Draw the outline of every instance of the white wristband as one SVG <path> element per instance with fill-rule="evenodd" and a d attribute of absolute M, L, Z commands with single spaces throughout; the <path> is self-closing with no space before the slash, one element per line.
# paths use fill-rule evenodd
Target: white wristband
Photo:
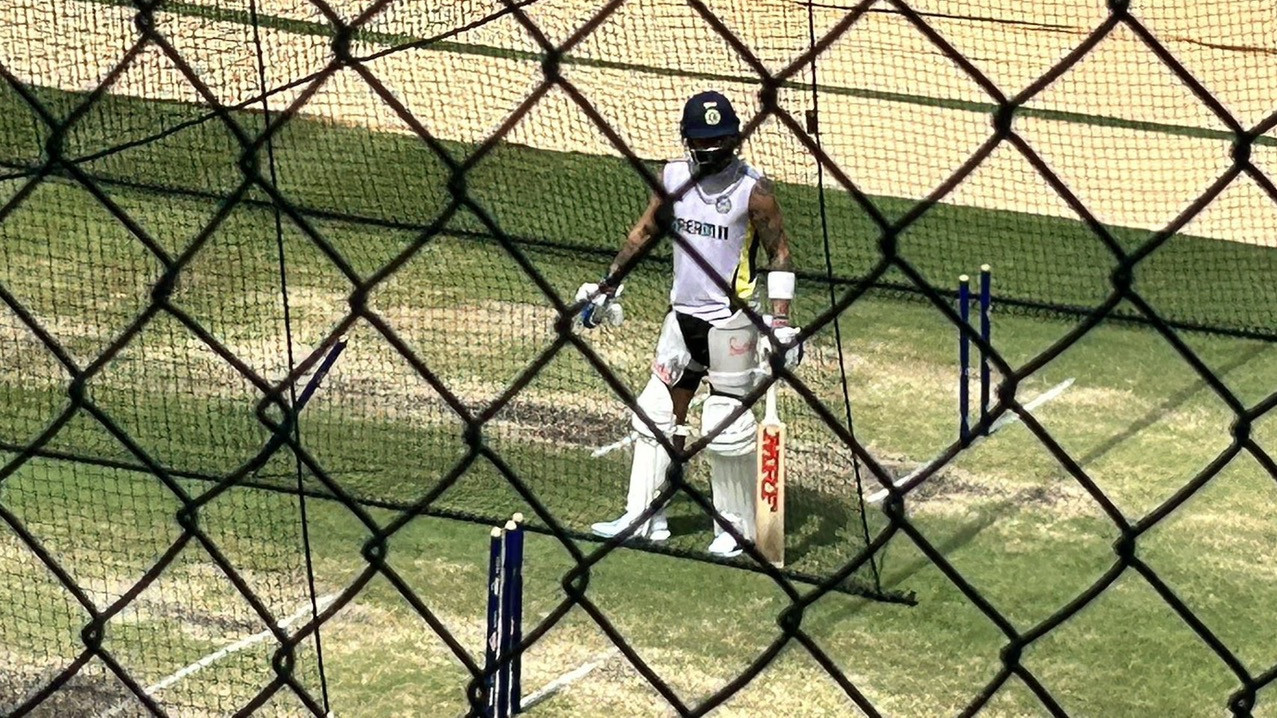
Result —
<path fill-rule="evenodd" d="M 794 295 L 795 287 L 795 273 L 788 271 L 770 271 L 767 277 L 767 291 L 769 300 L 792 300 Z"/>

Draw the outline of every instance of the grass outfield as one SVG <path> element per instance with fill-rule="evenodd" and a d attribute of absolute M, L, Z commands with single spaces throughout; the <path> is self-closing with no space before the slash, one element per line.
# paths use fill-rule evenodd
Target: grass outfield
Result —
<path fill-rule="evenodd" d="M 932 544 L 1017 627 L 1025 629 L 1061 607 L 1110 568 L 1116 531 L 1019 429 L 996 435 L 911 503 L 911 518 Z M 1159 340 L 1143 330 L 1103 328 L 1062 360 L 1058 372 L 1085 373 L 1086 383 L 1042 412 L 1044 422 L 1129 516 L 1140 516 L 1182 484 L 1225 440 L 1227 421 L 1204 387 L 1179 369 Z M 824 597 L 804 615 L 804 628 L 882 711 L 899 716 L 955 713 L 996 671 L 1003 637 L 903 536 L 887 549 L 884 581 L 917 592 L 918 606 L 908 609 L 835 594 Z M 1073 715 L 1215 715 L 1235 685 L 1226 670 L 1137 575 L 1130 572 L 1081 613 L 1026 651 L 1024 663 Z M 772 619 L 786 603 L 765 577 L 623 550 L 593 570 L 587 594 L 647 661 L 689 702 L 704 698 L 740 671 L 775 635 Z M 1277 506 L 1273 483 L 1254 462 L 1238 460 L 1172 518 L 1140 540 L 1139 554 L 1255 673 L 1274 663 L 1272 613 L 1263 608 L 1277 598 L 1277 576 L 1267 569 L 1277 532 L 1267 518 Z M 3 500 L 86 584 L 124 587 L 176 537 L 171 501 L 152 479 L 136 474 L 37 460 L 6 481 Z M 377 579 L 334 619 L 322 636 L 333 707 L 342 715 L 389 715 L 432 707 L 444 716 L 461 713 L 467 673 L 384 579 Z M 108 635 L 108 645 L 129 658 L 141 681 L 154 681 L 258 628 L 194 546 Z M 440 519 L 418 519 L 391 540 L 389 562 L 474 656 L 479 653 L 485 529 Z M 294 502 L 285 496 L 237 489 L 208 510 L 202 524 L 280 616 L 301 599 Z M 71 656 L 83 616 L 66 611 L 64 598 L 7 534 L 3 546 L 9 598 L 1 615 L 9 658 L 44 668 L 53 662 L 45 651 Z M 828 714 L 846 709 L 846 700 L 796 645 L 727 706 L 724 714 Z M 620 658 L 610 657 L 601 668 L 537 710 L 540 715 L 659 713 L 660 700 Z M 311 529 L 320 595 L 342 589 L 364 565 L 358 554 L 368 534 L 343 508 L 330 502 L 311 501 Z M 269 652 L 261 646 L 216 663 L 159 695 L 175 705 L 230 706 L 269 679 Z M 606 652 L 607 640 L 578 609 L 533 647 L 524 666 L 530 689 Z M 1277 356 L 1265 346 L 1213 339 L 1198 346 L 1215 366 L 1231 366 L 1225 381 L 1246 398 L 1257 396 L 1277 366 Z M 559 583 L 572 563 L 552 539 L 532 535 L 527 550 L 528 622 L 534 623 L 564 597 Z M 990 715 L 1036 715 L 1033 697 L 1015 681 L 990 705 Z M 1009 343 L 1052 325 L 1014 319 L 1003 322 Z M 887 407 L 865 402 L 870 426 Z M 1275 714 L 1263 692 L 1256 715 Z M 81 516 L 75 531 L 66 525 L 67 514 Z M 169 615 L 158 609 L 171 603 L 182 609 Z M 1274 432 L 1266 426 L 1260 442 L 1271 442 Z"/>
<path fill-rule="evenodd" d="M 900 236 L 899 253 L 935 287 L 950 292 L 955 276 L 988 261 L 997 269 L 1000 297 L 1033 304 L 1091 309 L 1106 298 L 1117 262 L 1099 239 L 1079 221 L 940 204 Z M 421 227 L 435 219 L 448 202 L 448 174 L 443 163 L 416 138 L 324 123 L 311 118 L 289 122 L 273 144 L 280 190 L 309 215 L 335 215 L 395 226 Z M 596 274 L 645 203 L 645 190 L 627 163 L 619 159 L 501 146 L 466 176 L 465 190 L 512 236 L 597 251 Z M 226 128 L 216 120 L 197 123 L 207 112 L 191 105 L 106 96 L 75 125 L 64 142 L 68 157 L 86 157 L 193 122 L 179 132 L 81 165 L 95 177 L 147 186 L 224 195 L 243 180 L 237 165 L 241 151 Z M 1178 234 L 1136 267 L 1134 288 L 1168 321 L 1269 334 L 1277 319 L 1277 296 L 1266 289 L 1277 270 L 1277 253 L 1268 248 Z M 862 276 L 880 257 L 876 229 L 845 192 L 827 193 L 834 276 L 846 279 Z M 38 162 L 47 134 L 11 88 L 0 87 L 0 164 L 19 171 Z M 796 241 L 795 256 L 800 267 L 821 277 L 824 263 L 817 192 L 811 186 L 783 184 L 777 190 Z M 84 95 L 38 88 L 35 93 L 57 117 L 67 114 Z M 1110 226 L 1114 239 L 1128 252 L 1149 240 L 1150 232 Z M 898 218 L 914 206 L 912 201 L 874 196 L 875 204 L 886 217 Z M 487 234 L 485 225 L 464 210 L 449 223 L 450 229 Z M 348 258 L 357 266 L 376 267 L 383 256 L 362 249 Z M 251 130 L 261 126 L 259 115 L 238 112 L 235 119 Z M 445 143 L 458 161 L 474 150 L 470 146 Z M 904 282 L 894 271 L 885 280 Z"/>
<path fill-rule="evenodd" d="M 1021 425 L 963 454 L 909 502 L 910 518 L 930 543 L 1017 628 L 1025 631 L 1077 597 L 1112 565 L 1118 533 L 1092 500 Z M 1162 337 L 1147 329 L 1105 324 L 1023 383 L 1021 401 L 1069 377 L 1075 386 L 1038 413 L 1045 426 L 1132 522 L 1150 513 L 1228 446 L 1233 415 Z M 909 609 L 831 593 L 805 612 L 803 628 L 884 713 L 895 715 L 954 714 L 996 674 L 1005 637 L 901 534 L 884 551 L 884 587 L 915 592 L 919 605 Z M 461 232 L 478 228 L 470 217 L 433 241 L 371 296 L 369 306 L 473 409 L 492 401 L 553 339 L 554 312 L 501 250 Z M 1129 571 L 1086 609 L 1025 651 L 1023 663 L 1069 712 L 1079 715 L 1217 715 L 1238 683 L 1140 577 Z M 593 570 L 587 594 L 686 702 L 702 700 L 733 678 L 774 638 L 784 595 L 763 576 L 624 550 Z M 0 280 L 81 363 L 91 360 L 144 308 L 159 266 L 89 193 L 53 179 L 0 223 Z M 1188 503 L 1140 539 L 1138 553 L 1254 674 L 1277 663 L 1273 646 L 1277 488 L 1257 462 L 1243 454 Z M 328 382 L 302 416 L 305 445 L 342 485 L 370 499 L 409 501 L 423 494 L 462 454 L 461 429 L 435 394 L 369 325 L 360 323 Z M 254 416 L 255 389 L 172 318 L 159 317 L 89 384 L 90 397 L 148 452 L 169 466 L 215 474 L 229 472 L 259 448 L 267 436 Z M 151 476 L 37 459 L 0 483 L 0 498 L 103 604 L 117 597 L 177 537 L 176 504 Z M 954 435 L 954 330 L 928 305 L 869 297 L 843 314 L 858 436 L 884 461 L 905 470 L 938 453 Z M 579 529 L 617 509 L 626 456 L 591 461 L 588 451 L 625 433 L 625 410 L 577 356 L 564 352 L 485 429 L 485 437 L 557 517 Z M 596 256 L 528 247 L 528 257 L 561 294 L 596 274 L 642 197 L 619 162 L 506 149 L 482 164 L 469 185 L 508 231 L 598 248 Z M 376 579 L 326 627 L 323 652 L 338 715 L 460 714 L 469 675 L 385 579 Z M 1058 221 L 943 207 L 904 239 L 903 250 L 940 282 L 985 260 L 995 263 L 999 295 L 1067 296 L 1084 305 L 1098 300 L 1106 274 L 1084 229 Z M 412 141 L 296 120 L 278 147 L 282 188 L 311 209 L 373 216 L 384 224 L 426 223 L 440 205 L 439 170 Z M 273 213 L 248 205 L 236 210 L 185 270 L 173 299 L 256 371 L 274 381 L 287 369 Z M 108 630 L 108 646 L 147 684 L 262 628 L 200 549 L 189 545 L 173 568 Z M 0 532 L 1 702 L 75 655 L 84 618 L 7 528 Z M 791 548 L 798 567 L 827 572 L 861 547 L 845 461 L 815 417 L 787 392 L 781 410 L 793 429 Z M 473 655 L 481 645 L 485 528 L 423 517 L 392 538 L 389 562 Z M 279 617 L 304 603 L 294 498 L 237 488 L 204 511 L 201 524 Z M 1155 303 L 1182 312 L 1260 317 L 1270 251 L 1177 236 L 1162 274 L 1140 275 Z M 86 170 L 119 180 L 228 191 L 238 177 L 224 132 L 209 124 L 86 165 Z M 6 309 L 0 316 L 2 440 L 23 445 L 64 406 L 66 376 Z M 817 715 L 847 711 L 847 699 L 800 647 L 793 646 L 724 708 L 725 715 Z M 347 311 L 348 283 L 295 227 L 284 226 L 295 351 L 307 354 Z M 655 263 L 636 274 L 627 291 L 629 324 L 590 340 L 631 387 L 642 381 L 667 279 Z M 245 702 L 270 676 L 268 642 L 215 663 L 158 695 L 176 707 L 214 712 Z M 663 702 L 622 659 L 615 658 L 536 712 L 543 715 L 655 714 Z M 113 183 L 110 197 L 169 253 L 179 253 L 215 211 L 208 199 L 159 194 Z M 310 502 L 319 595 L 341 590 L 362 568 L 366 530 L 338 503 Z M 1184 339 L 1248 407 L 1272 392 L 1277 355 L 1269 344 L 1187 334 Z M 151 132 L 197 113 L 193 108 L 108 97 L 67 140 L 76 155 Z M 606 651 L 608 640 L 576 609 L 531 649 L 524 668 L 530 690 Z M 315 227 L 365 276 L 410 242 L 412 231 L 316 218 Z M 565 598 L 560 583 L 573 564 L 554 540 L 534 535 L 528 544 L 529 627 Z M 995 343 L 1015 368 L 1065 336 L 1074 323 L 1003 312 L 996 317 Z M 439 506 L 500 515 L 526 509 L 490 466 L 479 464 L 440 498 Z M 837 354 L 827 331 L 815 338 L 801 376 L 838 412 Z M 127 460 L 120 444 L 82 415 L 54 440 L 57 449 Z M 0 111 L 0 156 L 17 165 L 33 161 L 30 117 Z M 854 276 L 873 256 L 873 242 L 844 206 L 837 218 L 855 227 L 838 246 L 837 273 Z M 989 707 L 992 715 L 1040 714 L 1030 691 L 1013 680 Z M 677 508 L 680 546 L 695 550 L 709 542 L 708 523 L 683 501 Z M 796 237 L 813 237 L 810 190 L 783 187 Z M 1205 258 L 1237 271 L 1183 287 L 1184 264 Z M 122 694 L 96 667 L 83 679 L 95 705 Z M 285 482 L 292 460 L 280 455 L 264 473 Z M 1252 436 L 1272 447 L 1277 428 L 1261 419 Z M 1277 715 L 1270 689 L 1261 693 L 1257 715 Z M 800 263 L 818 267 L 816 248 L 804 242 Z M 554 199 L 528 208 L 538 182 Z M 75 97 L 40 91 L 62 107 Z M 293 714 L 297 705 L 281 700 L 274 713 Z M 22 183 L 0 183 L 2 201 Z M 820 307 L 802 301 L 800 320 Z M 801 296 L 824 296 L 809 283 Z"/>

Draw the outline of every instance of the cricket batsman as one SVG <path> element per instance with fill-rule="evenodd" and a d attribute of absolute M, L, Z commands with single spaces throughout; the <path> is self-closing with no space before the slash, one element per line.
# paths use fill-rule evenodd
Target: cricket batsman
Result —
<path fill-rule="evenodd" d="M 658 340 L 649 381 L 636 400 L 637 406 L 681 451 L 690 432 L 686 422 L 689 405 L 701 382 L 708 379 L 711 393 L 702 406 L 700 434 L 711 435 L 740 406 L 742 398 L 755 387 L 771 349 L 744 311 L 734 308 L 730 293 L 756 309 L 757 252 L 761 244 L 770 266 L 766 283 L 772 314 L 766 318 L 785 351 L 786 367 L 800 363 L 803 348 L 794 341 L 799 331 L 788 323 L 795 284 L 786 234 L 772 182 L 738 156 L 734 149 L 741 123 L 726 96 L 712 91 L 694 95 L 684 106 L 680 129 L 687 155 L 666 164 L 661 177 L 665 191 L 672 194 L 694 177 L 695 185 L 667 208 L 654 193 L 601 283 L 582 285 L 576 300 L 590 299 L 579 319 L 587 329 L 624 316 L 617 302 L 623 286 L 610 278 L 660 232 L 661 225 L 687 243 L 675 242 L 670 306 Z M 749 410 L 721 429 L 706 447 L 714 507 L 744 538 L 755 538 L 756 419 Z M 631 424 L 637 434 L 624 513 L 618 519 L 592 525 L 594 534 L 609 538 L 628 528 L 656 499 L 672 460 L 636 412 Z M 742 552 L 735 539 L 717 522 L 709 553 L 730 558 Z M 660 542 L 670 537 L 663 509 L 637 529 L 634 536 Z M 708 274 L 691 255 L 693 251 L 708 264 Z"/>

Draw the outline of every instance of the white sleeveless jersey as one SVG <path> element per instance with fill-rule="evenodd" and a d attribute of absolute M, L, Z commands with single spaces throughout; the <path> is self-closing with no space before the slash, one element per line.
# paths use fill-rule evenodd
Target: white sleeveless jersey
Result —
<path fill-rule="evenodd" d="M 714 194 L 706 192 L 700 183 L 686 192 L 673 206 L 673 230 L 693 248 L 742 300 L 750 303 L 755 293 L 757 241 L 748 214 L 749 199 L 754 187 L 762 176 L 756 169 L 737 158 L 725 172 L 735 173 L 724 191 Z M 669 303 L 675 311 L 713 322 L 725 320 L 733 314 L 728 294 L 714 282 L 682 246 L 675 243 L 673 255 L 673 281 Z M 692 172 L 689 160 L 684 158 L 666 163 L 662 177 L 665 190 L 672 193 L 689 180 Z"/>

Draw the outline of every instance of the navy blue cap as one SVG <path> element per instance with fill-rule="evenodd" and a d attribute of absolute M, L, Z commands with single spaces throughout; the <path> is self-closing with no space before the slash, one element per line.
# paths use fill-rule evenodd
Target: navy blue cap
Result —
<path fill-rule="evenodd" d="M 683 137 L 691 139 L 711 138 L 739 134 L 740 122 L 730 102 L 723 94 L 713 91 L 706 91 L 693 96 L 685 105 L 680 126 Z"/>

